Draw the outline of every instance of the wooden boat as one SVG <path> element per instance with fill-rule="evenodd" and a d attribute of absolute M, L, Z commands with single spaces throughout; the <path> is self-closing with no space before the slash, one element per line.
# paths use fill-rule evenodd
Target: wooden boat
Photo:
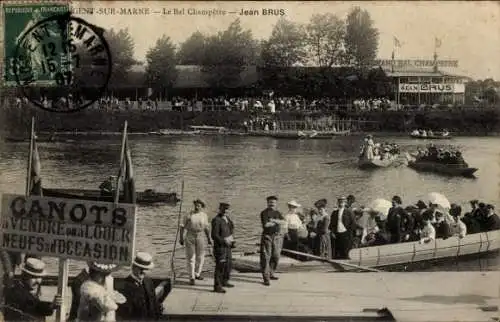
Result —
<path fill-rule="evenodd" d="M 425 161 L 418 160 L 413 157 L 407 155 L 408 163 L 408 167 L 409 167 L 418 171 L 438 173 L 450 176 L 474 177 L 474 173 L 478 170 L 477 168 L 465 167 L 461 165 L 457 164 L 444 164 L 435 162 Z"/>
<path fill-rule="evenodd" d="M 36 141 L 40 143 L 41 142 L 66 143 L 70 143 L 76 141 L 71 139 L 66 139 L 54 137 L 43 137 L 41 138 L 37 138 Z M 23 142 L 29 143 L 30 139 L 28 138 L 14 137 L 7 137 L 3 139 L 5 142 L 20 143 L 25 143 Z"/>
<path fill-rule="evenodd" d="M 217 135 L 224 134 L 228 132 L 228 129 L 224 127 L 203 125 L 201 126 L 190 126 L 191 130 L 203 135 Z"/>
<path fill-rule="evenodd" d="M 440 260 L 458 260 L 465 257 L 489 254 L 500 251 L 500 230 L 485 232 L 468 235 L 461 239 L 457 237 L 451 237 L 444 240 L 440 239 L 424 244 L 417 242 L 410 242 L 352 249 L 349 253 L 350 260 L 338 260 L 339 264 L 343 262 L 365 267 L 378 268 L 412 264 Z M 279 270 L 283 272 L 325 270 L 333 271 L 353 270 L 346 266 L 342 269 L 335 265 L 313 261 L 302 261 L 288 257 L 282 256 L 280 259 Z M 260 272 L 260 258 L 259 254 L 251 253 L 241 253 L 233 256 L 233 268 L 240 272 Z"/>
<path fill-rule="evenodd" d="M 270 132 L 269 136 L 279 139 L 331 139 L 337 136 L 344 136 L 350 134 L 350 129 L 345 131 L 282 131 Z"/>
<path fill-rule="evenodd" d="M 112 197 L 105 196 L 101 196 L 100 190 L 72 189 L 51 189 L 43 188 L 43 196 L 65 198 L 90 200 L 101 201 L 113 201 Z M 161 203 L 171 204 L 175 204 L 180 200 L 175 192 L 171 193 L 156 192 L 156 191 L 149 189 L 142 192 L 136 192 L 137 204 L 149 205 Z"/>
<path fill-rule="evenodd" d="M 368 159 L 361 157 L 358 160 L 358 167 L 361 169 L 369 169 L 386 168 L 394 165 L 397 163 L 399 156 L 397 155 L 391 155 L 389 158 L 381 159 L 380 158 Z"/>
<path fill-rule="evenodd" d="M 415 139 L 419 139 L 438 140 L 446 140 L 454 138 L 450 135 L 443 135 L 440 133 L 436 133 L 435 135 L 429 136 L 423 136 L 419 134 L 418 135 L 414 134 L 410 134 L 410 137 Z"/>

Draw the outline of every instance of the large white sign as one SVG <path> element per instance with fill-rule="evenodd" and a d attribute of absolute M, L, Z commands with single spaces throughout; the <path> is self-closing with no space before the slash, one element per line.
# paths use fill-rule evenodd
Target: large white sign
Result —
<path fill-rule="evenodd" d="M 438 67 L 449 67 L 458 68 L 458 60 L 436 60 L 438 61 L 430 60 L 402 60 L 380 59 L 375 61 L 375 66 L 381 66 L 385 67 L 392 66 L 402 68 L 416 68 L 429 67 L 433 67 L 437 64 Z"/>
<path fill-rule="evenodd" d="M 0 217 L 2 228 L 0 234 L 3 249 L 7 250 L 44 256 L 87 261 L 95 261 L 106 264 L 112 263 L 127 266 L 131 264 L 135 253 L 136 207 L 132 204 L 117 204 L 106 202 L 33 196 L 27 197 L 22 195 L 4 194 L 2 198 L 2 205 Z"/>
<path fill-rule="evenodd" d="M 452 84 L 399 84 L 399 92 L 402 93 L 465 93 L 465 85 L 460 83 Z"/>

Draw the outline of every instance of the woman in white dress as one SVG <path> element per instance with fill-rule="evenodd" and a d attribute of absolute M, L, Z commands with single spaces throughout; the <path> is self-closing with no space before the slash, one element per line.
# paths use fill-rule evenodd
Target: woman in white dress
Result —
<path fill-rule="evenodd" d="M 287 225 L 287 233 L 285 239 L 284 248 L 296 251 L 298 250 L 299 239 L 298 232 L 300 228 L 301 230 L 302 225 L 302 221 L 299 216 L 298 209 L 302 206 L 294 200 L 287 203 L 289 211 L 285 216 L 285 218 Z"/>

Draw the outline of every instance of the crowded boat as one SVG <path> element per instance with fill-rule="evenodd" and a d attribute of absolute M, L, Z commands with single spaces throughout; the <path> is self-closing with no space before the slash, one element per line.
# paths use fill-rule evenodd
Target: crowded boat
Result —
<path fill-rule="evenodd" d="M 430 162 L 443 164 L 448 165 L 453 165 L 467 168 L 468 166 L 463 157 L 461 152 L 456 148 L 452 147 L 446 148 L 438 148 L 433 144 L 429 144 L 425 150 L 419 148 L 415 156 L 418 161 Z"/>
<path fill-rule="evenodd" d="M 444 128 L 441 132 L 437 131 L 435 132 L 430 129 L 427 130 L 423 129 L 414 129 L 410 134 L 411 137 L 416 138 L 430 138 L 434 139 L 437 138 L 441 138 L 445 139 L 447 138 L 451 138 L 451 136 L 448 130 Z"/>
<path fill-rule="evenodd" d="M 500 218 L 495 211 L 495 206 L 476 200 L 470 201 L 471 209 L 463 213 L 462 207 L 455 203 L 450 204 L 445 197 L 440 194 L 434 193 L 433 199 L 427 203 L 421 200 L 414 204 L 403 206 L 403 199 L 399 196 L 394 196 L 391 201 L 380 199 L 375 200 L 371 207 L 354 207 L 356 199 L 353 195 L 339 198 L 335 209 L 331 213 L 327 211 L 328 203 L 326 199 L 321 199 L 317 201 L 312 209 L 305 209 L 295 200 L 288 202 L 288 213 L 284 216 L 287 223 L 284 244 L 284 248 L 326 258 L 347 259 L 350 249 L 357 248 L 411 242 L 428 243 L 437 239 L 445 239 L 455 236 L 463 239 L 466 235 L 497 230 L 500 230 Z"/>

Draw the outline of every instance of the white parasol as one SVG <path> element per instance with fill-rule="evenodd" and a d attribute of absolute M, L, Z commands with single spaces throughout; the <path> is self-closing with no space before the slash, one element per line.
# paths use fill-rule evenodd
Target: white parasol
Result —
<path fill-rule="evenodd" d="M 450 203 L 447 198 L 443 195 L 439 193 L 435 192 L 433 192 L 428 194 L 428 201 L 433 204 L 435 204 L 439 206 L 444 209 L 450 209 L 451 207 Z"/>
<path fill-rule="evenodd" d="M 389 210 L 392 206 L 392 204 L 389 200 L 378 198 L 380 199 L 375 199 L 369 206 L 372 210 L 377 212 L 381 214 L 380 219 L 382 220 L 386 220 Z"/>

